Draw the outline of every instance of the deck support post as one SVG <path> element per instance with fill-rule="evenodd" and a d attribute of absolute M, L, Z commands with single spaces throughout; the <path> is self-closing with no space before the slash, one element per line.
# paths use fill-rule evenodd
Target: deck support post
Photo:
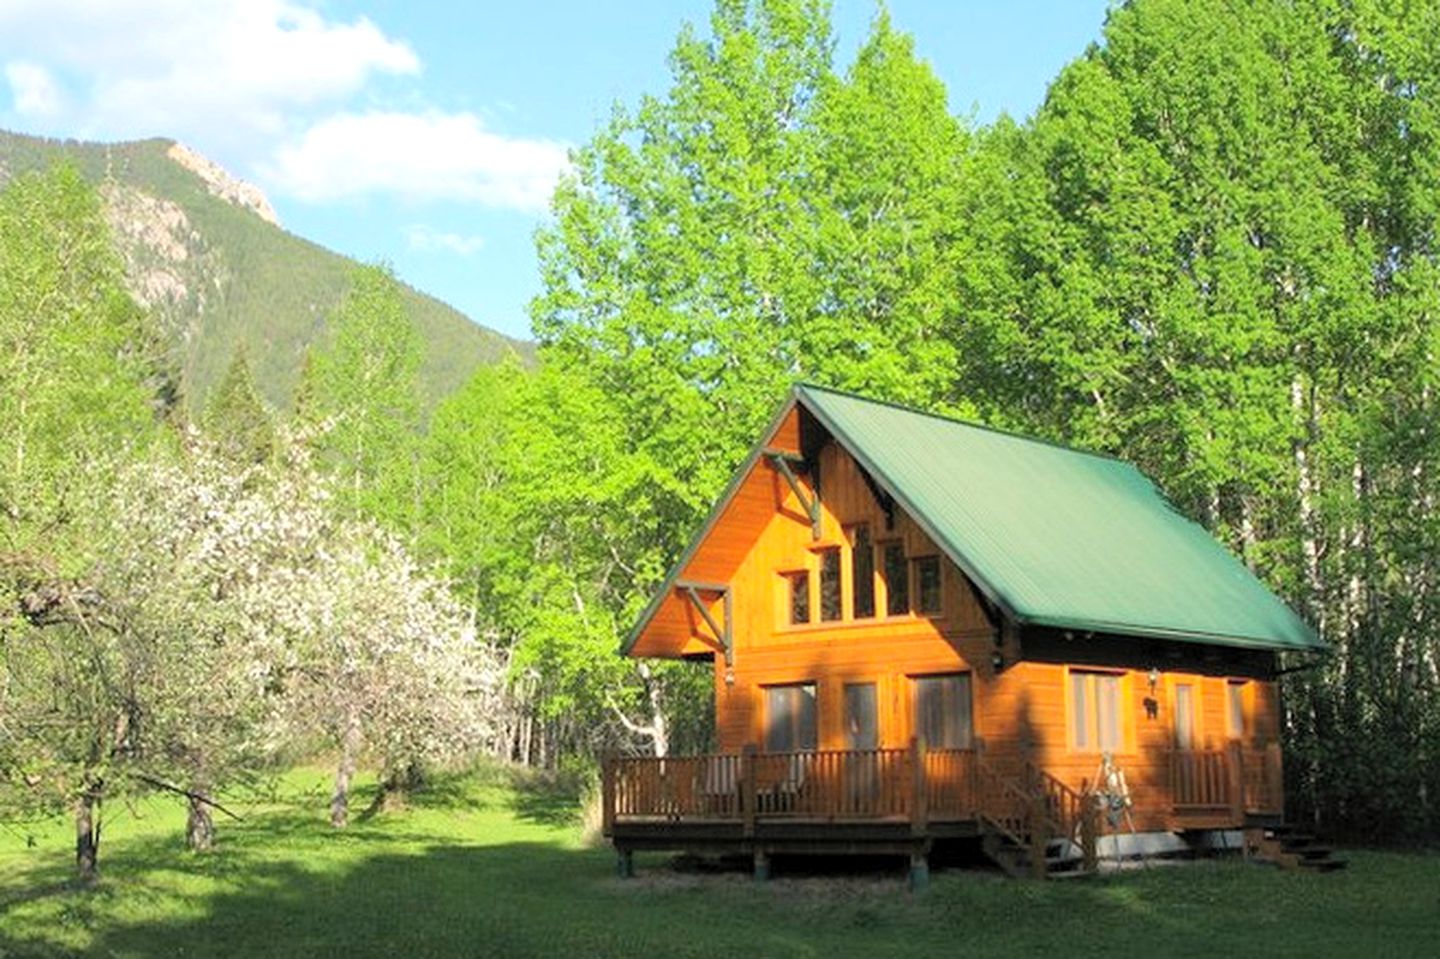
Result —
<path fill-rule="evenodd" d="M 753 858 L 753 877 L 755 881 L 760 882 L 768 881 L 770 877 L 770 861 L 768 853 L 762 848 L 756 847 Z"/>
<path fill-rule="evenodd" d="M 912 892 L 921 892 L 929 886 L 929 875 L 928 858 L 925 853 L 917 851 L 911 853 L 910 859 L 909 882 L 909 887 Z"/>
<path fill-rule="evenodd" d="M 911 804 L 911 830 L 913 835 L 924 835 L 928 828 L 928 792 L 926 778 L 926 743 L 923 735 L 911 738 L 910 749 L 910 763 L 913 774 Z"/>
<path fill-rule="evenodd" d="M 758 798 L 756 767 L 757 746 L 751 742 L 742 748 L 740 759 L 740 793 L 739 798 L 742 823 L 742 835 L 746 838 L 753 838 L 755 831 L 756 809 Z"/>
<path fill-rule="evenodd" d="M 617 876 L 622 879 L 626 879 L 633 878 L 634 874 L 633 852 L 629 849 L 619 848 L 617 851 L 617 865 L 616 863 Z"/>

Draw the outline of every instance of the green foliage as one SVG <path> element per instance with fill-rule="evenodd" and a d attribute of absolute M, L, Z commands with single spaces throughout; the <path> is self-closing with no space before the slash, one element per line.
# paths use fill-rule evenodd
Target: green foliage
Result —
<path fill-rule="evenodd" d="M 0 131 L 0 176 L 47 169 L 61 159 L 72 163 L 90 183 L 102 188 L 108 209 L 126 222 L 120 243 L 133 289 L 147 287 L 140 279 L 149 272 L 156 278 L 152 305 L 179 373 L 190 412 L 199 416 L 239 347 L 246 348 L 259 393 L 273 409 L 289 409 L 300 369 L 300 359 L 324 329 L 317 321 L 334 310 L 347 295 L 356 263 L 267 222 L 250 211 L 215 196 L 201 179 L 168 157 L 173 142 L 159 139 L 117 144 L 46 140 Z M 423 345 L 423 399 L 427 407 L 463 383 L 475 368 L 513 354 L 528 358 L 531 347 L 489 330 L 445 304 L 403 285 L 400 293 L 419 330 Z M 183 221 L 172 230 L 156 215 L 156 204 L 172 204 Z"/>
<path fill-rule="evenodd" d="M 665 487 L 669 474 L 644 453 L 629 449 L 629 432 L 612 396 L 552 365 L 530 374 L 511 364 L 479 372 L 466 388 L 436 408 L 424 452 L 426 546 L 443 556 L 460 589 L 511 646 L 511 679 L 522 696 L 538 695 L 542 717 L 564 723 L 572 747 L 592 751 L 606 744 L 615 709 L 644 715 L 651 683 L 664 685 L 666 706 L 695 725 L 705 726 L 707 671 L 681 668 L 637 675 L 635 663 L 616 656 L 619 639 L 647 598 L 643 587 L 663 575 L 665 532 L 685 509 L 679 497 Z"/>
<path fill-rule="evenodd" d="M 227 456 L 241 464 L 260 464 L 268 460 L 274 452 L 275 434 L 271 416 L 256 389 L 243 345 L 236 353 L 226 374 L 211 396 L 202 421 L 205 430 Z"/>
<path fill-rule="evenodd" d="M 419 373 L 421 366 L 421 341 L 396 280 L 386 267 L 372 266 L 355 270 L 350 293 L 328 320 L 332 335 L 309 360 L 311 383 L 304 391 L 308 416 L 325 424 L 318 442 L 323 465 L 337 477 L 342 506 L 357 516 L 374 517 L 403 532 L 412 529 L 417 496 L 416 453 L 420 423 Z"/>

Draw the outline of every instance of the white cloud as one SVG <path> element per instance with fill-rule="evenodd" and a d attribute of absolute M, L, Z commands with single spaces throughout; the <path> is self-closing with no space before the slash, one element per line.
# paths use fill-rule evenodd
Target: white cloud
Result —
<path fill-rule="evenodd" d="M 13 93 L 14 107 L 17 113 L 24 117 L 43 118 L 59 113 L 62 106 L 62 95 L 51 74 L 39 65 L 25 61 L 12 61 L 5 66 L 5 74 Z"/>
<path fill-rule="evenodd" d="M 378 193 L 414 200 L 454 200 L 532 212 L 545 210 L 556 181 L 568 162 L 565 145 L 556 141 L 508 137 L 486 130 L 480 118 L 470 113 L 429 113 L 372 112 L 341 114 L 319 121 L 296 140 L 280 148 L 265 178 L 283 192 L 314 203 Z"/>
<path fill-rule="evenodd" d="M 421 64 L 409 45 L 387 36 L 366 17 L 338 23 L 296 0 L 0 0 L 0 60 L 21 59 L 59 80 L 74 106 L 64 119 L 70 132 L 88 136 L 171 135 L 199 142 L 238 141 L 262 132 L 278 137 L 288 131 L 293 111 L 349 98 L 377 74 L 415 75 Z M 59 105 L 60 96 L 49 98 L 32 83 L 30 106 Z M 13 73 L 18 112 L 25 113 Z"/>
<path fill-rule="evenodd" d="M 452 232 L 438 231 L 426 225 L 412 225 L 406 229 L 407 242 L 410 249 L 420 252 L 446 252 L 465 257 L 472 256 L 485 246 L 483 237 L 472 235 L 463 235 Z"/>

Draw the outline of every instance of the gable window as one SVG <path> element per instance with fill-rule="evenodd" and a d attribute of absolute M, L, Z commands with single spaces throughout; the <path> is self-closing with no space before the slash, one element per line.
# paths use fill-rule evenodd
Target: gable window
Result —
<path fill-rule="evenodd" d="M 1242 739 L 1246 733 L 1245 710 L 1245 693 L 1249 683 L 1242 680 L 1232 680 L 1227 683 L 1227 726 L 1230 739 Z"/>
<path fill-rule="evenodd" d="M 1176 747 L 1181 750 L 1190 750 L 1194 748 L 1195 734 L 1195 696 L 1193 683 L 1181 683 L 1176 686 L 1174 703 L 1175 715 L 1174 727 Z"/>
<path fill-rule="evenodd" d="M 972 707 L 970 677 L 968 673 L 916 677 L 913 679 L 915 726 L 916 735 L 923 736 L 927 745 L 934 748 L 955 749 L 970 748 L 973 740 Z"/>
<path fill-rule="evenodd" d="M 841 563 L 839 548 L 828 548 L 820 551 L 820 620 L 825 621 L 839 621 L 842 617 L 843 602 L 841 582 Z"/>
<path fill-rule="evenodd" d="M 851 545 L 852 586 L 854 598 L 853 616 L 857 619 L 872 618 L 875 614 L 875 558 L 868 525 L 858 525 L 852 528 L 850 537 Z"/>
<path fill-rule="evenodd" d="M 883 548 L 882 559 L 882 567 L 886 588 L 886 615 L 894 616 L 905 615 L 909 610 L 909 600 L 908 565 L 902 543 L 895 541 L 886 543 Z"/>
<path fill-rule="evenodd" d="M 1076 670 L 1071 672 L 1071 724 L 1074 747 L 1082 750 L 1117 751 L 1122 748 L 1120 697 L 1121 677 L 1117 674 Z"/>
<path fill-rule="evenodd" d="M 785 574 L 789 594 L 789 620 L 792 625 L 806 624 L 810 622 L 810 573 L 802 570 Z"/>
<path fill-rule="evenodd" d="M 914 561 L 916 586 L 916 607 L 918 612 L 925 614 L 937 614 L 942 611 L 941 568 L 939 556 L 927 556 L 918 558 Z"/>
<path fill-rule="evenodd" d="M 817 748 L 816 699 L 816 687 L 814 682 L 765 687 L 766 716 L 765 737 L 765 749 L 769 752 L 813 751 Z"/>

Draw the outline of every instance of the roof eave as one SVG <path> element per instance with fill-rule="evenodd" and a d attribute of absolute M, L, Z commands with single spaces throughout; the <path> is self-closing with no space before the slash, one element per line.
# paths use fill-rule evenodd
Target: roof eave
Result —
<path fill-rule="evenodd" d="M 700 547 L 708 537 L 745 480 L 758 464 L 770 440 L 796 405 L 800 390 L 796 386 L 781 405 L 757 443 L 753 447 L 741 466 L 737 469 L 723 493 L 715 503 L 698 533 L 694 536 L 623 641 L 618 651 L 620 655 L 628 656 L 641 635 L 672 591 L 682 572 L 694 558 Z"/>

